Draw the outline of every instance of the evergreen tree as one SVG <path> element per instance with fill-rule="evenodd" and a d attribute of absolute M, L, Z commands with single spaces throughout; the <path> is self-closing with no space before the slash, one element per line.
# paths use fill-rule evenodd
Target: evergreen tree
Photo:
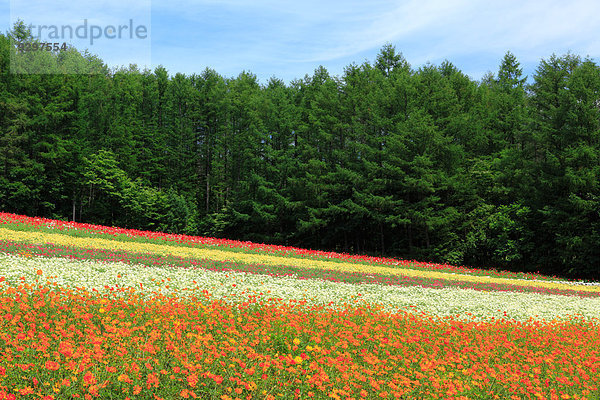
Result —
<path fill-rule="evenodd" d="M 373 63 L 350 64 L 339 79 L 322 67 L 288 85 L 274 77 L 264 86 L 248 71 L 228 80 L 209 68 L 198 75 L 169 74 L 164 67 L 139 72 L 135 65 L 110 71 L 98 57 L 71 49 L 29 55 L 19 49 L 18 42 L 35 42 L 21 21 L 9 33 L 0 36 L 0 209 L 5 211 L 136 228 L 218 236 L 300 246 L 509 269 L 534 270 L 566 276 L 593 277 L 598 275 L 600 230 L 600 68 L 594 61 L 569 54 L 542 60 L 529 86 L 516 57 L 507 51 L 496 75 L 490 73 L 476 83 L 448 61 L 414 70 L 391 43 L 382 48 Z"/>

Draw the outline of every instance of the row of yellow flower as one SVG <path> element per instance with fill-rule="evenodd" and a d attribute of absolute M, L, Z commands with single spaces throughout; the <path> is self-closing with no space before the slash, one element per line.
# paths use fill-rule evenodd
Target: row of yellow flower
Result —
<path fill-rule="evenodd" d="M 132 252 L 174 256 L 199 259 L 209 259 L 219 261 L 228 261 L 251 264 L 295 266 L 304 268 L 333 270 L 371 274 L 381 274 L 463 281 L 478 283 L 487 283 L 528 286 L 551 289 L 568 290 L 574 289 L 573 285 L 555 282 L 522 280 L 518 280 L 494 277 L 447 273 L 434 271 L 395 268 L 373 265 L 355 264 L 336 261 L 314 260 L 285 257 L 267 254 L 238 253 L 214 249 L 183 247 L 146 243 L 126 242 L 97 238 L 81 238 L 59 234 L 40 232 L 24 232 L 0 228 L 0 240 L 6 240 L 37 244 L 52 243 L 58 245 Z M 575 289 L 582 291 L 600 293 L 600 286 L 579 286 Z"/>

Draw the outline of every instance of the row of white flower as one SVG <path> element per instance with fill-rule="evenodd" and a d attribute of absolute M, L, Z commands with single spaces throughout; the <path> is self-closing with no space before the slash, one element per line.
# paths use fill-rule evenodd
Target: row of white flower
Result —
<path fill-rule="evenodd" d="M 521 320 L 532 318 L 549 320 L 562 318 L 571 315 L 580 315 L 587 318 L 594 318 L 600 315 L 600 298 L 589 298 L 529 293 L 503 292 L 486 292 L 467 289 L 449 288 L 435 289 L 419 287 L 404 287 L 369 284 L 352 284 L 313 279 L 299 279 L 295 277 L 278 277 L 237 272 L 215 272 L 202 269 L 190 269 L 170 267 L 149 267 L 109 262 L 72 260 L 63 258 L 25 257 L 0 253 L 0 273 L 6 280 L 4 284 L 17 285 L 22 282 L 35 283 L 54 282 L 61 286 L 78 287 L 104 292 L 106 287 L 132 287 L 140 290 L 140 283 L 145 293 L 157 292 L 182 296 L 206 289 L 213 297 L 230 301 L 245 301 L 251 294 L 262 299 L 277 298 L 285 301 L 300 300 L 339 307 L 346 303 L 360 303 L 379 304 L 387 311 L 392 312 L 399 309 L 425 313 L 441 317 L 448 316 L 467 318 L 487 319 L 491 317 Z"/>

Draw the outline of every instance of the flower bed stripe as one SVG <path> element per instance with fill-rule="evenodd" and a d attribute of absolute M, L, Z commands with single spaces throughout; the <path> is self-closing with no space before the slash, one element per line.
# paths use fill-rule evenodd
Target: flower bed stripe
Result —
<path fill-rule="evenodd" d="M 213 271 L 234 271 L 265 275 L 280 276 L 291 276 L 301 279 L 319 279 L 356 284 L 369 283 L 390 286 L 418 286 L 437 289 L 448 288 L 459 288 L 488 291 L 504 291 L 586 297 L 599 297 L 600 293 L 588 292 L 573 290 L 561 290 L 524 286 L 454 281 L 416 277 L 409 277 L 398 275 L 387 275 L 359 272 L 353 272 L 319 269 L 312 269 L 294 266 L 271 265 L 238 263 L 229 261 L 199 260 L 174 256 L 162 256 L 146 253 L 138 253 L 123 251 L 114 251 L 51 245 L 35 245 L 19 242 L 0 241 L 0 252 L 28 257 L 35 255 L 46 257 L 59 257 L 82 260 L 94 260 L 108 262 L 123 262 L 129 264 L 137 264 L 154 267 L 200 268 Z"/>
<path fill-rule="evenodd" d="M 354 264 L 330 261 L 289 258 L 279 256 L 230 252 L 214 249 L 201 249 L 148 243 L 122 242 L 98 238 L 80 238 L 57 234 L 41 232 L 23 232 L 0 228 L 0 240 L 7 240 L 30 243 L 52 243 L 60 245 L 115 250 L 119 250 L 202 259 L 239 262 L 253 264 L 298 266 L 306 268 L 335 270 L 349 272 L 360 272 L 396 275 L 434 279 L 439 279 L 480 283 L 490 283 L 510 285 L 531 286 L 542 288 L 564 290 L 573 290 L 575 285 L 542 281 L 519 280 L 491 277 L 486 277 L 462 274 L 456 274 L 433 271 L 405 269 L 371 265 Z M 576 286 L 578 291 L 600 293 L 600 286 Z"/>
<path fill-rule="evenodd" d="M 367 307 L 347 307 L 341 310 L 287 303 L 233 305 L 221 302 L 189 301 L 162 296 L 144 299 L 132 294 L 101 296 L 85 291 L 26 287 L 18 288 L 0 288 L 0 398 L 32 398 L 50 400 L 77 398 L 164 400 L 181 398 L 216 399 L 279 399 L 480 398 L 538 398 L 542 399 L 595 398 L 600 387 L 600 328 L 597 321 L 582 321 L 575 318 L 561 322 L 532 322 L 520 324 L 509 322 L 477 323 L 399 313 L 392 315 Z"/>
<path fill-rule="evenodd" d="M 405 311 L 447 317 L 486 320 L 490 318 L 525 321 L 530 319 L 543 320 L 563 319 L 570 315 L 593 319 L 600 315 L 600 298 L 587 298 L 529 293 L 501 292 L 487 292 L 456 288 L 433 289 L 416 286 L 401 287 L 370 284 L 352 284 L 314 279 L 299 279 L 295 276 L 271 276 L 229 271 L 211 271 L 199 268 L 149 267 L 133 264 L 59 258 L 32 257 L 26 258 L 0 253 L 0 280 L 5 279 L 11 285 L 43 283 L 65 287 L 78 288 L 108 294 L 123 288 L 130 288 L 142 295 L 150 296 L 160 294 L 178 297 L 191 297 L 210 292 L 211 298 L 234 303 L 265 301 L 272 299 L 325 306 L 338 309 L 346 304 L 358 304 L 381 307 L 389 312 Z"/>
<path fill-rule="evenodd" d="M 4 224 L 13 230 L 36 230 L 58 232 L 65 235 L 81 237 L 100 237 L 111 240 L 152 242 L 156 244 L 170 244 L 178 246 L 201 247 L 216 247 L 221 250 L 237 252 L 268 254 L 290 258 L 299 258 L 341 261 L 347 263 L 360 263 L 369 265 L 376 264 L 409 269 L 430 270 L 476 275 L 500 277 L 510 279 L 549 280 L 556 280 L 556 278 L 533 273 L 501 271 L 493 269 L 477 269 L 469 267 L 425 262 L 413 260 L 407 260 L 314 250 L 242 241 L 156 232 L 95 225 L 34 217 L 28 217 L 14 214 L 0 213 L 0 224 Z"/>

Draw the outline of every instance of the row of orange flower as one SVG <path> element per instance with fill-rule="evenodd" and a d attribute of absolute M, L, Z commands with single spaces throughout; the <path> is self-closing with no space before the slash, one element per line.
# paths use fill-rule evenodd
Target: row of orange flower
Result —
<path fill-rule="evenodd" d="M 102 296 L 83 290 L 70 290 L 48 285 L 12 287 L 0 285 L 0 399 L 32 398 L 55 399 L 79 398 L 168 399 L 182 398 L 221 399 L 330 398 L 341 399 L 388 398 L 515 398 L 544 399 L 591 398 L 600 391 L 600 323 L 596 320 L 571 319 L 562 321 L 496 322 L 464 321 L 403 313 L 385 313 L 376 306 L 347 307 L 340 311 L 294 301 L 261 301 L 250 295 L 245 302 L 235 305 L 211 300 L 209 293 L 200 298 L 186 298 L 155 296 L 149 299 L 132 289 Z"/>

